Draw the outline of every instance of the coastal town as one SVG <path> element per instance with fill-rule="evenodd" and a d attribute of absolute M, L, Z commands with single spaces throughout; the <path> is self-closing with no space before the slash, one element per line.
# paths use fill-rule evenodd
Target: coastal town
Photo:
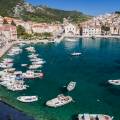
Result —
<path fill-rule="evenodd" d="M 50 61 L 45 60 L 39 52 L 40 51 L 36 49 L 36 46 L 33 47 L 32 44 L 29 46 L 25 43 L 36 43 L 41 42 L 45 43 L 52 42 L 52 43 L 57 42 L 57 43 L 63 40 L 66 38 L 68 38 L 64 40 L 71 41 L 75 41 L 76 39 L 74 38 L 89 38 L 93 40 L 97 39 L 95 38 L 114 38 L 119 39 L 120 37 L 120 14 L 116 13 L 107 14 L 109 13 L 95 17 L 92 17 L 92 18 L 86 21 L 79 23 L 76 24 L 72 22 L 67 18 L 63 18 L 63 23 L 39 23 L 31 21 L 23 21 L 25 20 L 9 17 L 4 17 L 0 16 L 0 57 L 1 57 L 6 53 L 7 57 L 2 59 L 0 65 L 1 70 L 0 75 L 1 76 L 0 81 L 1 86 L 5 87 L 7 90 L 17 92 L 15 91 L 20 91 L 27 90 L 30 86 L 32 90 L 33 88 L 25 81 L 31 81 L 29 80 L 37 81 L 36 78 L 40 80 L 43 80 L 44 76 L 44 68 L 42 71 L 42 69 L 46 64 L 46 63 Z M 65 94 L 58 94 L 58 96 L 52 99 L 46 101 L 45 106 L 55 108 L 63 106 L 72 102 L 74 102 L 73 97 L 64 95 Z M 114 117 L 108 115 L 102 114 L 90 114 L 86 113 L 82 114 L 82 113 L 77 115 L 77 119 L 80 120 L 112 120 L 113 118 Z M 40 99 L 38 95 L 28 96 L 22 96 L 22 95 L 16 97 L 17 102 L 27 103 L 34 102 L 38 101 Z M 79 50 L 74 51 L 73 49 L 69 52 L 72 52 L 66 55 L 70 61 L 79 59 L 84 54 L 84 50 L 79 51 Z M 17 57 L 15 56 L 19 56 L 19 59 L 16 61 L 20 61 L 24 62 L 20 59 L 22 59 L 21 54 L 22 54 L 26 55 L 24 63 L 20 63 L 20 68 L 22 68 L 21 71 L 16 70 L 17 66 L 15 69 L 14 62 Z M 68 85 L 62 88 L 66 89 L 67 93 L 72 91 L 74 90 L 76 86 L 76 82 L 74 81 L 70 81 Z M 108 80 L 109 85 L 120 85 L 120 80 L 115 79 L 117 80 Z M 52 60 L 48 65 L 54 65 Z M 97 103 L 101 102 L 99 101 L 101 100 L 97 99 Z M 48 90 L 46 93 L 48 94 Z"/>
<path fill-rule="evenodd" d="M 35 39 L 39 40 L 40 38 L 40 34 L 45 33 L 51 34 L 50 35 L 50 40 L 52 39 L 53 41 L 57 40 L 62 39 L 65 37 L 112 37 L 119 38 L 120 36 L 120 15 L 116 13 L 111 13 L 113 14 L 107 14 L 98 16 L 91 19 L 87 21 L 83 22 L 79 24 L 75 24 L 71 23 L 65 17 L 62 24 L 58 24 L 52 23 L 54 24 L 42 23 L 37 23 L 30 21 L 24 21 L 20 19 L 17 19 L 8 17 L 4 17 L 0 16 L 0 47 L 7 46 L 5 45 L 9 46 L 9 42 L 10 43 L 17 41 L 19 41 L 23 38 L 19 37 L 18 38 L 17 28 L 18 26 L 22 26 L 25 30 L 26 35 L 29 36 L 23 39 L 31 39 L 35 40 Z M 35 37 L 36 33 L 39 36 Z"/>

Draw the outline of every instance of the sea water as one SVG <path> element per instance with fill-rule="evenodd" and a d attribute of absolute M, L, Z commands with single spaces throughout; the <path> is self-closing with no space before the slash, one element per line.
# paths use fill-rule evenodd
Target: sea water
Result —
<path fill-rule="evenodd" d="M 120 79 L 120 39 L 94 39 L 96 40 L 91 39 L 83 38 L 85 39 L 80 39 L 74 42 L 63 41 L 58 44 L 54 43 L 42 44 L 37 44 L 31 45 L 36 48 L 36 53 L 38 53 L 39 57 L 43 58 L 46 62 L 41 69 L 45 76 L 41 79 L 26 80 L 25 83 L 30 86 L 28 89 L 23 91 L 17 92 L 12 92 L 7 90 L 3 87 L 0 87 L 0 96 L 2 96 L 11 104 L 17 108 L 27 113 L 35 118 L 39 120 L 73 120 L 78 113 L 92 113 L 107 114 L 114 117 L 115 120 L 120 120 L 120 86 L 113 86 L 108 84 L 108 80 L 113 79 Z M 61 93 L 72 96 L 74 102 L 61 107 L 55 108 L 50 108 L 45 105 L 46 101 L 56 97 Z M 14 57 L 14 66 L 17 70 L 21 70 L 24 72 L 29 69 L 25 67 L 21 67 L 21 64 L 31 64 L 28 57 L 27 57 L 29 53 L 24 49 L 30 45 L 27 45 L 21 49 L 23 49 L 23 52 L 21 54 Z M 16 97 L 23 95 L 35 95 L 39 96 L 39 101 L 31 103 L 22 103 L 16 100 Z M 73 91 L 69 92 L 64 91 L 64 87 L 71 81 L 77 81 L 76 87 Z M 70 56 L 74 52 L 80 52 L 83 54 L 79 56 Z"/>

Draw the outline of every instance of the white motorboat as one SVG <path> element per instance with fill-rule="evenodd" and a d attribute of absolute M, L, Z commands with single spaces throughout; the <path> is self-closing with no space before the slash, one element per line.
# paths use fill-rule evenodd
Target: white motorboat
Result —
<path fill-rule="evenodd" d="M 19 91 L 26 90 L 28 86 L 26 85 L 15 84 L 7 86 L 7 89 L 13 91 Z"/>
<path fill-rule="evenodd" d="M 40 61 L 32 62 L 33 65 L 37 64 L 36 65 L 40 64 L 44 64 L 47 63 L 43 60 Z"/>
<path fill-rule="evenodd" d="M 40 78 L 41 78 L 45 75 L 41 72 L 37 73 L 35 73 L 35 77 Z"/>
<path fill-rule="evenodd" d="M 0 63 L 0 68 L 5 68 L 3 69 L 7 68 L 11 68 L 13 65 L 13 63 L 6 63 L 8 64 L 4 63 Z"/>
<path fill-rule="evenodd" d="M 65 38 L 65 41 L 74 42 L 79 40 L 77 39 L 72 37 L 70 38 Z"/>
<path fill-rule="evenodd" d="M 116 80 L 110 80 L 108 81 L 109 83 L 110 84 L 119 86 L 120 84 L 120 79 Z"/>
<path fill-rule="evenodd" d="M 72 91 L 75 87 L 76 86 L 76 82 L 71 81 L 68 85 L 67 88 L 68 91 Z"/>
<path fill-rule="evenodd" d="M 46 105 L 50 107 L 54 107 L 54 108 L 62 106 L 71 102 L 72 102 L 73 98 L 72 100 L 72 97 L 68 96 L 63 96 L 65 95 L 61 94 L 59 95 L 55 98 L 46 102 Z"/>
<path fill-rule="evenodd" d="M 38 101 L 38 96 L 21 96 L 16 98 L 18 99 L 16 100 L 20 100 L 19 101 L 27 103 L 28 102 L 33 102 Z"/>
<path fill-rule="evenodd" d="M 22 47 L 26 45 L 25 43 L 19 43 L 19 46 Z"/>
<path fill-rule="evenodd" d="M 78 120 L 112 120 L 114 118 L 109 116 L 110 115 L 98 114 L 79 114 L 78 116 Z"/>
<path fill-rule="evenodd" d="M 31 52 L 35 52 L 35 48 L 31 46 L 24 49 L 28 50 L 27 51 Z"/>
<path fill-rule="evenodd" d="M 26 67 L 28 65 L 26 64 L 21 64 L 22 67 Z"/>
<path fill-rule="evenodd" d="M 23 78 L 28 78 L 26 79 L 31 78 L 31 79 L 35 78 L 35 76 L 34 71 L 28 70 L 29 71 L 25 71 L 27 72 L 22 74 Z"/>
<path fill-rule="evenodd" d="M 15 72 L 16 69 L 14 68 L 7 68 L 9 69 L 4 69 L 4 71 L 12 73 Z"/>
<path fill-rule="evenodd" d="M 7 55 L 12 56 L 16 55 L 22 52 L 22 51 L 23 50 L 18 47 L 13 47 L 9 52 Z"/>
<path fill-rule="evenodd" d="M 34 64 L 36 65 L 31 65 L 30 64 L 29 69 L 37 69 L 42 67 L 42 65 L 40 64 Z"/>
<path fill-rule="evenodd" d="M 38 54 L 32 54 L 27 56 L 30 58 L 34 58 L 38 57 Z"/>
<path fill-rule="evenodd" d="M 41 72 L 35 72 L 31 70 L 27 70 L 29 71 L 26 71 L 26 73 L 23 73 L 22 77 L 23 75 L 23 78 L 29 79 L 40 78 L 41 78 L 45 75 Z"/>
<path fill-rule="evenodd" d="M 4 58 L 2 62 L 5 63 L 12 63 L 13 61 L 13 59 L 9 58 L 5 58 L 5 60 Z"/>
<path fill-rule="evenodd" d="M 43 59 L 39 58 L 33 58 L 29 60 L 32 62 L 36 62 L 43 61 Z"/>
<path fill-rule="evenodd" d="M 22 75 L 22 71 L 16 71 L 15 70 L 14 75 Z"/>
<path fill-rule="evenodd" d="M 83 53 L 78 52 L 74 52 L 70 55 L 75 56 L 79 56 Z"/>

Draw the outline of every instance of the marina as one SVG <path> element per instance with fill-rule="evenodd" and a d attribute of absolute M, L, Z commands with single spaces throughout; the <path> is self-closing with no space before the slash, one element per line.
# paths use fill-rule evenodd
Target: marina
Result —
<path fill-rule="evenodd" d="M 119 87 L 117 88 L 108 84 L 108 80 L 112 79 L 114 80 L 119 78 L 119 64 L 120 56 L 119 52 L 120 41 L 112 39 L 107 40 L 105 39 L 94 39 L 96 40 L 88 39 L 79 39 L 72 43 L 72 42 L 63 41 L 58 44 L 51 43 L 45 44 L 25 45 L 20 48 L 20 52 L 11 56 L 7 54 L 2 58 L 0 62 L 3 66 L 7 64 L 7 67 L 1 67 L 0 76 L 1 77 L 0 82 L 0 95 L 3 99 L 16 108 L 25 112 L 39 120 L 57 120 L 72 120 L 72 116 L 77 115 L 75 114 L 90 113 L 104 115 L 114 116 L 114 119 L 116 120 L 120 119 L 119 110 L 119 102 L 120 98 L 119 93 Z M 82 51 L 82 56 L 76 57 L 69 55 L 75 51 Z M 66 86 L 69 88 L 67 92 L 63 87 L 66 83 L 70 83 Z M 32 65 L 37 65 L 40 66 L 33 69 L 28 68 Z M 35 95 L 34 99 L 30 98 Z M 37 99 L 39 95 L 41 99 Z M 32 55 L 32 58 L 27 56 Z M 30 104 L 25 103 L 27 102 L 31 102 Z M 75 81 L 69 81 L 73 79 Z M 117 100 L 114 102 L 115 98 Z M 71 102 L 74 100 L 76 102 Z"/>

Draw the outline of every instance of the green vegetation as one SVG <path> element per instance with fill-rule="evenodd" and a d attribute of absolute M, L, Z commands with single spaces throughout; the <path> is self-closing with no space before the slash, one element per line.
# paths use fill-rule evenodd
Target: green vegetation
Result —
<path fill-rule="evenodd" d="M 29 20 L 36 22 L 45 22 L 49 23 L 54 22 L 54 23 L 59 22 L 63 22 L 63 18 L 69 18 L 71 22 L 80 23 L 78 22 L 84 21 L 90 18 L 91 18 L 91 17 L 80 12 L 76 11 L 68 11 L 55 9 L 44 6 L 35 6 L 29 5 L 32 6 L 33 11 L 31 11 L 27 10 L 27 7 L 25 7 L 25 3 L 24 0 L 0 0 L 0 15 L 3 16 L 17 17 L 21 19 L 26 20 L 26 21 Z M 16 14 L 14 7 L 15 8 L 16 7 L 17 4 L 18 9 Z"/>
<path fill-rule="evenodd" d="M 12 20 L 11 25 L 16 26 L 15 22 Z"/>
<path fill-rule="evenodd" d="M 23 26 L 19 25 L 17 27 L 17 33 L 18 37 L 24 36 L 25 34 L 25 28 Z"/>
<path fill-rule="evenodd" d="M 8 24 L 8 23 L 6 19 L 4 19 L 3 24 Z"/>
<path fill-rule="evenodd" d="M 110 29 L 110 27 L 103 25 L 102 25 L 101 29 L 103 34 L 107 35 L 109 33 Z"/>
<path fill-rule="evenodd" d="M 75 22 L 81 22 L 89 19 L 91 17 L 83 14 L 83 13 L 75 11 L 67 11 L 55 9 L 41 6 L 41 9 L 37 9 L 36 11 L 32 13 L 28 12 L 25 13 L 27 14 L 23 14 L 22 17 L 24 20 L 31 20 L 37 22 L 45 22 L 49 23 L 54 22 L 63 22 L 63 18 L 69 18 L 71 22 L 77 23 Z"/>
<path fill-rule="evenodd" d="M 47 39 L 53 37 L 52 33 L 45 32 L 43 33 L 33 33 L 29 34 L 25 32 L 25 28 L 23 26 L 19 25 L 18 27 L 17 25 L 17 33 L 19 38 L 28 39 L 28 40 L 35 39 Z"/>
<path fill-rule="evenodd" d="M 0 0 L 0 15 L 3 16 L 12 16 L 13 14 L 13 10 L 12 12 L 13 8 L 14 7 L 19 3 L 23 3 L 25 1 L 21 0 Z"/>
<path fill-rule="evenodd" d="M 45 39 L 50 39 L 53 35 L 50 33 L 44 32 L 46 33 L 36 33 L 32 34 L 24 33 L 25 34 L 21 36 L 21 38 L 29 40 L 33 40 L 31 39 L 38 40 L 36 39 L 40 40 Z"/>
<path fill-rule="evenodd" d="M 120 14 L 120 11 L 117 11 L 114 13 L 119 14 Z"/>

